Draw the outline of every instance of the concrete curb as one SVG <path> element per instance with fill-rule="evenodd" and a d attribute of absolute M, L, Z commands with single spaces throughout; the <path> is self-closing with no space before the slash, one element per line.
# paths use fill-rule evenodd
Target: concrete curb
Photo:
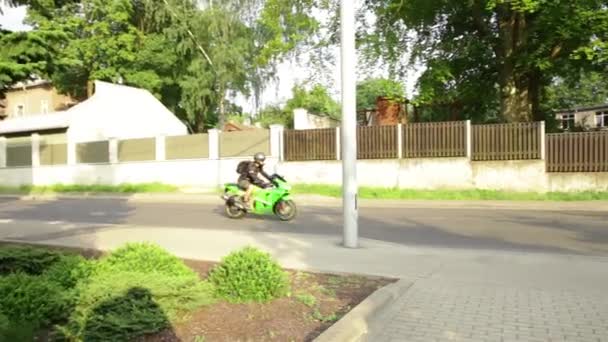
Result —
<path fill-rule="evenodd" d="M 354 342 L 361 341 L 369 332 L 370 323 L 376 318 L 384 313 L 390 306 L 393 303 L 405 294 L 413 284 L 414 282 L 402 279 L 397 282 L 376 291 L 347 314 L 340 320 L 324 332 L 313 341 L 318 342 Z"/>

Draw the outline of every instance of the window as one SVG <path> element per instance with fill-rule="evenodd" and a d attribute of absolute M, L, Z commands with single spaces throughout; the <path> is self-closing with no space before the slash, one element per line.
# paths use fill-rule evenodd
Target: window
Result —
<path fill-rule="evenodd" d="M 49 105 L 47 100 L 41 100 L 41 104 L 40 111 L 41 114 L 47 114 L 49 111 Z"/>
<path fill-rule="evenodd" d="M 575 127 L 575 114 L 571 113 L 573 114 L 562 114 L 561 117 L 560 122 L 561 120 L 561 126 L 563 130 L 567 130 L 571 129 Z"/>
<path fill-rule="evenodd" d="M 608 110 L 600 112 L 598 112 L 596 114 L 596 119 L 597 127 L 600 128 L 608 128 Z"/>
<path fill-rule="evenodd" d="M 25 113 L 25 105 L 23 104 L 19 104 L 15 106 L 14 115 L 15 117 L 19 117 L 24 115 Z"/>

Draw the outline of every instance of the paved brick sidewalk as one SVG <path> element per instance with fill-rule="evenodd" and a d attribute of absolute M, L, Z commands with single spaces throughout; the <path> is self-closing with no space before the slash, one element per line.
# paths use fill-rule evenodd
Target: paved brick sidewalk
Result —
<path fill-rule="evenodd" d="M 504 341 L 604 341 L 608 339 L 608 300 L 605 293 L 583 294 L 572 291 L 551 291 L 536 289 L 519 289 L 507 287 L 491 287 L 466 284 L 441 283 L 433 280 L 424 280 L 415 284 L 408 292 L 389 312 L 387 321 L 368 338 L 369 341 Z"/>
<path fill-rule="evenodd" d="M 383 342 L 404 341 L 602 341 L 608 341 L 608 296 L 605 289 L 605 281 L 589 278 L 589 270 L 580 272 L 566 261 L 561 271 L 557 265 L 548 266 L 545 273 L 543 267 L 517 271 L 522 265 L 514 264 L 515 272 L 504 263 L 493 263 L 491 272 L 503 273 L 503 279 L 496 279 L 493 274 L 485 278 L 483 268 L 469 267 L 460 268 L 457 262 L 446 264 L 432 276 L 417 280 L 407 293 L 372 324 L 367 340 Z"/>

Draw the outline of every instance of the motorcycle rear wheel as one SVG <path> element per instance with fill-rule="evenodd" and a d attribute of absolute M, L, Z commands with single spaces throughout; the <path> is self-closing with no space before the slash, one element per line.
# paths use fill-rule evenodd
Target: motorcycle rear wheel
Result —
<path fill-rule="evenodd" d="M 240 208 L 237 205 L 229 203 L 229 201 L 227 201 L 225 205 L 225 212 L 228 217 L 234 219 L 239 219 L 243 218 L 246 214 L 246 211 Z"/>

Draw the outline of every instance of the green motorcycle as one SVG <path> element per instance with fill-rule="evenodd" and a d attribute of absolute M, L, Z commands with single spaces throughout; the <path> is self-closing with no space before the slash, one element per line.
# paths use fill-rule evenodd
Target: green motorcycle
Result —
<path fill-rule="evenodd" d="M 295 218 L 297 213 L 297 209 L 290 193 L 291 187 L 284 178 L 278 175 L 274 174 L 270 180 L 273 186 L 268 188 L 263 188 L 255 187 L 253 193 L 253 208 L 249 211 L 243 199 L 245 192 L 236 184 L 226 184 L 222 198 L 225 202 L 225 211 L 228 217 L 235 219 L 243 218 L 249 212 L 259 215 L 268 215 L 273 214 L 283 221 L 289 221 Z"/>

